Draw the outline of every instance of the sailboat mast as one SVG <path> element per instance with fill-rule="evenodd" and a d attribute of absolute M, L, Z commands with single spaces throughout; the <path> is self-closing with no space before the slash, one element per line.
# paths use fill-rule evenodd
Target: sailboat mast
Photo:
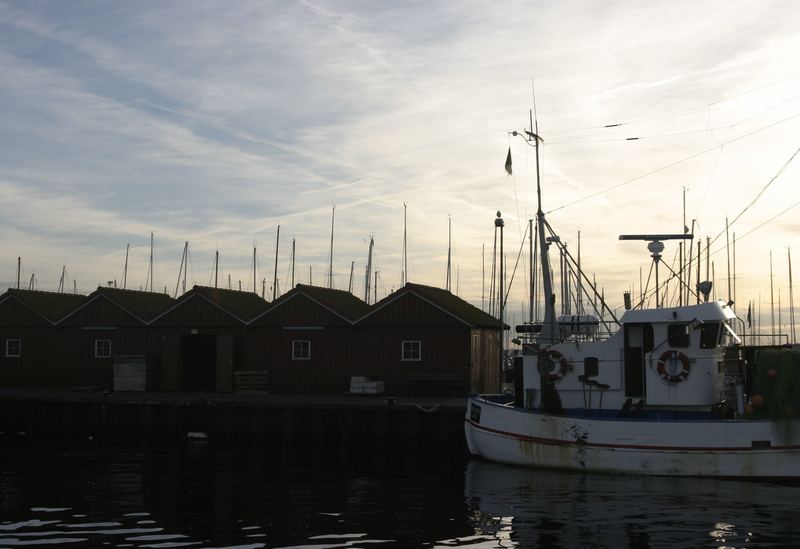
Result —
<path fill-rule="evenodd" d="M 542 207 L 540 165 L 539 147 L 541 139 L 538 134 L 538 120 L 534 122 L 530 113 L 532 126 L 535 132 L 530 136 L 534 140 L 536 163 L 537 205 L 537 227 L 538 231 L 543 288 L 544 312 L 543 325 L 540 333 L 539 340 L 544 343 L 556 343 L 555 313 L 554 309 L 551 270 L 548 251 L 549 245 L 546 239 L 545 219 Z M 535 94 L 534 96 L 534 109 L 535 107 Z"/>
<path fill-rule="evenodd" d="M 291 267 L 291 288 L 294 288 L 295 284 L 295 240 L 293 237 L 292 242 Z"/>
<path fill-rule="evenodd" d="M 253 249 L 253 293 L 257 294 L 257 277 L 256 273 L 257 271 L 256 267 L 257 263 L 257 253 L 256 246 L 254 246 Z"/>
<path fill-rule="evenodd" d="M 792 268 L 790 248 L 787 248 L 788 265 L 789 285 L 789 296 L 790 318 L 791 326 L 790 331 L 792 343 L 796 343 L 795 315 L 794 310 L 793 291 L 792 272 Z"/>
<path fill-rule="evenodd" d="M 535 287 L 534 280 L 534 263 L 533 240 L 534 239 L 533 232 L 533 220 L 529 219 L 529 262 L 530 260 L 529 267 L 530 271 L 529 280 L 529 323 L 533 324 L 534 316 L 534 291 Z"/>
<path fill-rule="evenodd" d="M 335 204 L 332 208 L 331 233 L 329 259 L 328 288 L 333 288 L 333 264 L 334 242 L 334 233 L 335 211 Z"/>
<path fill-rule="evenodd" d="M 770 249 L 770 288 L 771 310 L 771 342 L 774 346 L 775 342 L 775 319 L 774 300 L 773 277 L 772 256 L 772 252 Z"/>
<path fill-rule="evenodd" d="M 407 206 L 405 202 L 403 203 L 404 211 L 404 221 L 403 244 L 403 248 L 401 285 L 405 285 L 408 281 L 407 254 Z"/>
<path fill-rule="evenodd" d="M 214 281 L 214 287 L 218 289 L 218 276 L 219 258 L 219 254 L 218 249 L 215 253 L 215 260 L 214 267 L 215 265 L 214 272 L 215 270 Z"/>
<path fill-rule="evenodd" d="M 18 256 L 17 280 L 16 289 L 20 289 L 21 266 L 21 256 Z"/>
<path fill-rule="evenodd" d="M 273 302 L 277 297 L 277 278 L 278 256 L 279 252 L 280 232 L 280 225 L 278 225 L 276 239 L 276 243 L 275 260 L 274 267 L 273 290 Z"/>
<path fill-rule="evenodd" d="M 447 260 L 446 283 L 446 289 L 448 292 L 451 291 L 451 219 L 448 215 L 448 251 Z"/>
<path fill-rule="evenodd" d="M 351 267 L 349 281 L 348 290 L 352 295 L 353 283 L 354 265 L 354 261 L 351 261 Z"/>
<path fill-rule="evenodd" d="M 126 252 L 125 263 L 122 282 L 123 289 L 126 289 L 127 279 L 128 264 L 129 254 L 130 245 L 129 242 L 126 246 Z"/>
<path fill-rule="evenodd" d="M 150 292 L 154 291 L 154 284 L 153 286 L 154 276 L 153 272 L 154 270 L 154 263 L 153 259 L 154 253 L 154 236 L 151 230 L 150 255 L 150 266 L 149 270 L 150 274 Z"/>

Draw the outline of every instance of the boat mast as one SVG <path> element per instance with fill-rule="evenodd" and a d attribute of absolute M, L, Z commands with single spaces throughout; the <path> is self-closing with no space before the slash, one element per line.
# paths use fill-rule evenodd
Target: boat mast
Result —
<path fill-rule="evenodd" d="M 447 259 L 446 282 L 446 289 L 449 293 L 451 290 L 451 218 L 448 214 L 448 252 Z"/>
<path fill-rule="evenodd" d="M 787 248 L 788 262 L 789 286 L 789 295 L 790 317 L 791 327 L 790 332 L 793 344 L 796 343 L 795 315 L 794 310 L 793 291 L 792 272 L 792 268 L 790 248 Z"/>
<path fill-rule="evenodd" d="M 20 288 L 21 265 L 21 256 L 18 256 L 17 280 L 16 289 L 19 290 Z"/>
<path fill-rule="evenodd" d="M 280 224 L 277 228 L 276 245 L 275 257 L 274 268 L 273 291 L 273 302 L 277 297 L 277 278 L 278 256 L 279 252 L 280 232 Z"/>
<path fill-rule="evenodd" d="M 123 284 L 123 289 L 126 289 L 127 279 L 128 262 L 130 245 L 129 242 L 126 246 L 126 254 L 124 270 L 123 275 L 122 286 Z"/>
<path fill-rule="evenodd" d="M 401 278 L 401 285 L 404 286 L 408 281 L 407 256 L 407 206 L 405 202 L 403 203 L 404 211 L 404 222 L 403 245 L 402 269 Z"/>
<path fill-rule="evenodd" d="M 294 288 L 295 282 L 295 240 L 293 237 L 292 242 L 291 267 L 291 288 Z"/>
<path fill-rule="evenodd" d="M 329 258 L 328 288 L 333 288 L 333 263 L 334 241 L 334 232 L 335 210 L 335 204 L 332 208 L 331 231 L 330 251 Z"/>
<path fill-rule="evenodd" d="M 214 273 L 215 271 L 214 278 L 214 285 L 215 289 L 218 288 L 218 274 L 219 254 L 218 250 L 216 250 L 215 254 Z"/>
<path fill-rule="evenodd" d="M 354 261 L 351 261 L 351 266 L 350 275 L 349 279 L 348 292 L 352 294 L 353 284 L 354 263 Z"/>

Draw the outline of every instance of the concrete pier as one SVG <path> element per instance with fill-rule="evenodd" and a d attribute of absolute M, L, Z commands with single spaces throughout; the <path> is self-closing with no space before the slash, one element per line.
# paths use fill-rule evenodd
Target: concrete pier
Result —
<path fill-rule="evenodd" d="M 207 440 L 209 444 L 278 446 L 283 449 L 299 447 L 326 447 L 420 448 L 464 452 L 463 422 L 465 403 L 464 398 L 397 398 L 378 396 L 271 395 L 263 393 L 123 393 L 90 391 L 4 390 L 0 392 L 0 432 L 2 437 L 25 437 L 32 440 L 58 438 L 77 439 L 89 437 L 108 441 L 151 440 L 164 441 Z"/>

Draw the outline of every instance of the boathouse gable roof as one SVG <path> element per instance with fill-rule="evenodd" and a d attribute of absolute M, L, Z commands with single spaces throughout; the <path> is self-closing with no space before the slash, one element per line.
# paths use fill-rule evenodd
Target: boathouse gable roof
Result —
<path fill-rule="evenodd" d="M 353 320 L 370 309 L 368 305 L 347 291 L 298 284 L 293 289 L 274 301 L 270 307 L 260 315 L 252 320 L 250 324 L 289 324 L 300 325 L 319 324 L 323 325 L 346 324 L 352 324 Z M 320 308 L 332 316 L 326 318 L 325 314 L 320 315 Z"/>
<path fill-rule="evenodd" d="M 37 290 L 8 289 L 4 294 L 0 295 L 0 304 L 13 309 L 12 302 L 19 303 L 40 318 L 47 324 L 55 324 L 84 302 L 87 296 L 80 294 L 71 294 L 41 291 Z M 28 322 L 33 321 L 29 317 Z"/>
<path fill-rule="evenodd" d="M 404 287 L 375 304 L 370 312 L 358 319 L 357 323 L 372 323 L 379 320 L 386 308 L 400 306 L 407 310 L 399 315 L 392 313 L 393 322 L 387 316 L 387 321 L 396 323 L 401 320 L 405 323 L 417 319 L 421 324 L 432 325 L 443 323 L 451 324 L 453 320 L 472 328 L 497 328 L 499 320 L 495 318 L 448 291 L 438 288 L 417 284 L 407 283 Z M 451 320 L 444 322 L 442 318 L 427 314 L 420 318 L 422 311 L 412 311 L 413 306 L 409 300 L 410 296 L 416 298 L 445 315 Z"/>
<path fill-rule="evenodd" d="M 111 325 L 115 326 L 137 324 L 146 324 L 158 314 L 175 302 L 167 294 L 106 287 L 100 287 L 88 296 L 85 302 L 59 322 L 74 325 Z M 137 322 L 130 322 L 131 318 Z M 124 317 L 119 313 L 125 313 Z"/>
<path fill-rule="evenodd" d="M 154 318 L 150 323 L 162 325 L 170 323 L 170 318 L 180 314 L 180 324 L 205 325 L 219 325 L 230 324 L 231 319 L 242 325 L 246 324 L 253 318 L 265 310 L 269 304 L 255 293 L 199 286 L 195 286 L 178 300 L 175 304 Z M 206 305 L 211 305 L 212 312 Z"/>

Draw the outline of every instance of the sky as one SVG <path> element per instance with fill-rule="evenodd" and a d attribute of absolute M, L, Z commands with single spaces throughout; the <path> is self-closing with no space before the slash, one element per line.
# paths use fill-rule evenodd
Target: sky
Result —
<path fill-rule="evenodd" d="M 527 223 L 537 210 L 534 150 L 509 132 L 528 128 L 535 90 L 543 203 L 549 222 L 574 253 L 580 231 L 583 270 L 596 278 L 612 307 L 620 306 L 625 289 L 638 294 L 640 267 L 646 279 L 650 260 L 645 243 L 618 241 L 620 233 L 681 233 L 685 193 L 687 223 L 699 237 L 717 238 L 711 248 L 717 296 L 727 299 L 726 216 L 736 237 L 736 303 L 742 317 L 750 300 L 760 300 L 765 318 L 780 289 L 784 311 L 789 311 L 788 248 L 799 257 L 800 159 L 791 160 L 800 146 L 800 4 L 792 1 L 597 1 L 227 2 L 0 1 L 0 286 L 16 286 L 18 256 L 23 288 L 35 273 L 36 288 L 56 291 L 64 266 L 67 289 L 87 293 L 111 280 L 122 286 L 126 248 L 130 244 L 126 286 L 137 289 L 146 285 L 152 231 L 155 242 L 154 287 L 174 294 L 185 242 L 189 242 L 187 284 L 213 285 L 214 255 L 219 250 L 219 285 L 253 289 L 253 246 L 257 249 L 256 289 L 271 298 L 278 226 L 280 230 L 277 277 L 281 294 L 291 286 L 290 253 L 296 242 L 295 282 L 327 285 L 332 210 L 335 205 L 333 286 L 347 290 L 354 264 L 354 293 L 363 297 L 369 238 L 374 237 L 373 271 L 378 270 L 378 299 L 401 285 L 404 203 L 407 208 L 408 281 L 445 287 L 448 249 L 448 220 L 452 225 L 451 290 L 476 305 L 487 306 L 496 211 L 503 212 L 505 261 L 513 271 Z M 522 256 L 510 287 L 509 320 L 521 321 L 528 313 L 527 256 Z M 664 257 L 671 264 L 678 244 L 667 241 Z M 513 157 L 513 175 L 503 169 L 509 146 Z M 770 294 L 769 253 L 773 253 L 773 298 Z"/>

